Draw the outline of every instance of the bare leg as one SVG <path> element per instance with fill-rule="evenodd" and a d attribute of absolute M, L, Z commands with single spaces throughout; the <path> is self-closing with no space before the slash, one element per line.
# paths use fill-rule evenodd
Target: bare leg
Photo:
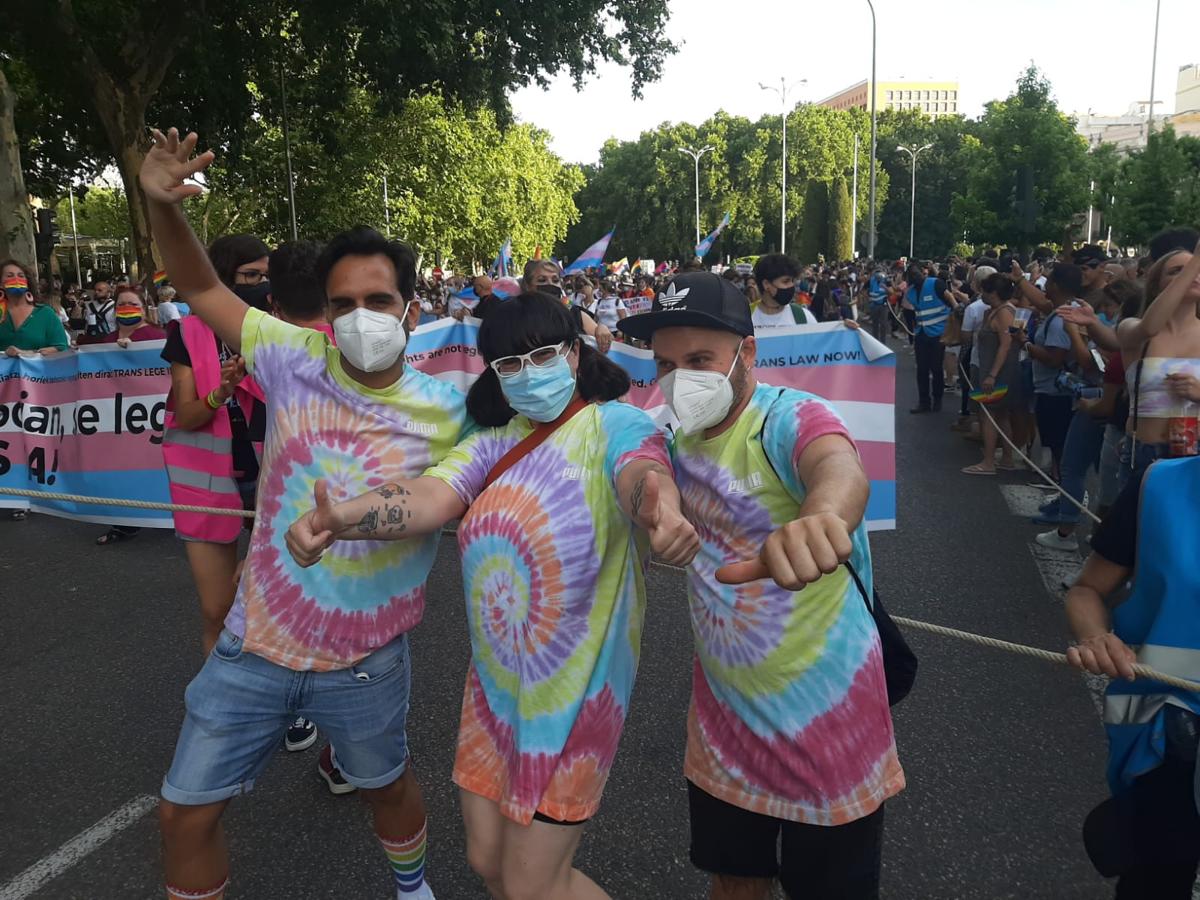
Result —
<path fill-rule="evenodd" d="M 472 870 L 482 878 L 491 896 L 497 900 L 506 900 L 501 879 L 504 824 L 505 820 L 496 803 L 468 791 L 460 791 L 460 799 L 467 840 L 467 860 Z"/>
<path fill-rule="evenodd" d="M 772 880 L 763 878 L 747 878 L 713 875 L 709 896 L 710 900 L 765 900 L 769 897 Z"/>
<path fill-rule="evenodd" d="M 502 869 L 501 878 L 506 900 L 609 900 L 609 896 L 598 885 L 571 864 L 583 833 L 583 825 L 556 825 L 535 820 L 526 826 L 507 820 L 504 827 Z"/>
<path fill-rule="evenodd" d="M 227 877 L 229 869 L 228 853 L 220 819 L 229 801 L 197 806 L 181 806 L 162 799 L 159 810 L 166 884 L 182 889 L 199 891 L 215 887 Z"/>
<path fill-rule="evenodd" d="M 372 809 L 376 834 L 396 838 L 416 834 L 426 822 L 426 813 L 420 788 L 410 765 L 401 777 L 386 787 L 375 789 L 364 789 L 359 792 Z"/>
<path fill-rule="evenodd" d="M 203 649 L 206 656 L 210 652 L 221 632 L 226 617 L 233 603 L 235 594 L 234 577 L 237 565 L 237 545 L 206 542 L 188 541 L 184 544 L 199 596 L 203 623 Z"/>
<path fill-rule="evenodd" d="M 1012 429 L 1010 417 L 1006 412 L 1000 412 L 995 415 L 1000 432 L 1011 441 L 1013 440 Z M 1013 467 L 1013 454 L 1011 446 L 1007 440 L 999 444 L 1001 455 L 1000 464 L 1006 467 Z M 995 444 L 995 438 L 992 443 Z"/>
<path fill-rule="evenodd" d="M 987 414 L 982 414 L 980 420 L 983 443 L 983 458 L 979 465 L 980 469 L 991 472 L 995 470 L 995 455 L 998 439 L 997 430 Z"/>

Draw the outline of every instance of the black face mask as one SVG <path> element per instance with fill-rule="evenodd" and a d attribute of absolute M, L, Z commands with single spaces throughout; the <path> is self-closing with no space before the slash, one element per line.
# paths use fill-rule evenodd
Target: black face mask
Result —
<path fill-rule="evenodd" d="M 562 301 L 564 295 L 563 288 L 559 285 L 551 283 L 546 283 L 537 286 L 536 290 L 556 300 Z"/>
<path fill-rule="evenodd" d="M 791 304 L 795 298 L 796 288 L 794 285 L 786 288 L 777 288 L 774 298 L 774 302 L 780 306 L 785 306 Z"/>
<path fill-rule="evenodd" d="M 252 307 L 266 312 L 270 311 L 268 299 L 270 292 L 270 284 L 266 280 L 256 285 L 250 285 L 242 284 L 234 285 L 232 289 L 235 295 Z"/>

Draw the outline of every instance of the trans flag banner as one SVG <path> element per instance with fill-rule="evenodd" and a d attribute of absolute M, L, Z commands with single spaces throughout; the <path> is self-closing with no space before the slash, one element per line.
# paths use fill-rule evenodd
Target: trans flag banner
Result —
<path fill-rule="evenodd" d="M 573 262 L 563 270 L 563 274 L 570 274 L 584 271 L 588 269 L 602 267 L 604 258 L 615 231 L 615 226 L 608 233 L 588 248 Z"/>
<path fill-rule="evenodd" d="M 726 226 L 730 223 L 731 215 L 727 212 L 719 225 L 706 237 L 697 245 L 695 253 L 696 257 L 702 260 L 709 251 Z"/>
<path fill-rule="evenodd" d="M 160 358 L 163 342 L 143 342 L 124 349 L 114 346 L 87 347 L 49 357 L 0 358 L 0 487 L 169 503 L 170 499 L 161 451 L 166 395 L 170 386 L 169 366 Z M 894 401 L 895 359 L 889 350 L 864 332 L 846 329 L 840 322 L 759 331 L 756 376 L 760 382 L 808 391 L 830 400 L 847 423 L 872 484 L 866 519 L 871 530 L 896 528 Z M 478 320 L 445 318 L 415 329 L 407 345 L 406 359 L 413 367 L 467 390 L 485 367 L 477 350 Z M 173 528 L 170 512 L 0 495 L 0 507 L 16 507 L 89 522 Z M 648 411 L 663 428 L 675 424 L 656 384 L 656 371 L 651 352 L 614 342 L 609 357 L 628 372 L 634 384 L 626 400 Z"/>

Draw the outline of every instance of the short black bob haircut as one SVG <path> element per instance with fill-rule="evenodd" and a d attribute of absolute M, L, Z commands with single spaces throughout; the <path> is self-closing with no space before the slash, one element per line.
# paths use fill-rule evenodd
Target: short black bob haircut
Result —
<path fill-rule="evenodd" d="M 402 298 L 407 301 L 415 300 L 416 262 L 412 249 L 403 242 L 390 240 L 371 227 L 357 226 L 349 230 L 338 233 L 326 244 L 316 262 L 316 276 L 324 293 L 331 269 L 345 256 L 369 256 L 382 255 L 392 262 L 396 275 L 396 286 Z"/>
<path fill-rule="evenodd" d="M 233 287 L 236 282 L 236 271 L 241 267 L 269 255 L 270 251 L 267 245 L 258 237 L 248 234 L 235 234 L 220 237 L 213 241 L 208 250 L 209 259 L 221 282 L 228 287 Z"/>
<path fill-rule="evenodd" d="M 578 341 L 577 387 L 581 398 L 590 401 L 616 400 L 627 393 L 631 385 L 628 374 L 598 351 L 582 341 L 577 324 L 568 309 L 559 301 L 537 292 L 525 292 L 498 303 L 479 327 L 478 348 L 486 364 L 505 356 L 527 353 L 544 346 Z M 470 389 L 467 399 L 467 411 L 480 426 L 503 427 L 517 414 L 505 400 L 498 377 L 489 364 Z"/>
<path fill-rule="evenodd" d="M 777 253 L 760 256 L 754 266 L 752 274 L 758 288 L 762 292 L 764 283 L 785 276 L 796 278 L 800 273 L 799 265 L 794 259 L 784 254 Z"/>

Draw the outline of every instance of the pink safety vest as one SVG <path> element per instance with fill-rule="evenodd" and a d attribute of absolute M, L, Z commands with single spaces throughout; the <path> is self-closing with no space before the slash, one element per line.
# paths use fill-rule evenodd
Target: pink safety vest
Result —
<path fill-rule="evenodd" d="M 235 478 L 232 453 L 232 436 L 229 415 L 224 406 L 217 410 L 208 424 L 198 429 L 188 430 L 177 427 L 174 412 L 174 398 L 169 397 L 162 448 L 173 503 L 242 510 L 243 504 Z M 185 316 L 179 322 L 180 332 L 190 357 L 198 396 L 203 398 L 220 385 L 220 365 L 214 332 L 196 316 Z M 176 511 L 174 517 L 176 532 L 185 539 L 231 544 L 237 540 L 245 520 L 239 517 L 210 515 Z M 255 383 L 250 391 L 240 387 L 235 395 L 249 422 L 256 393 L 261 397 L 261 389 Z"/>

